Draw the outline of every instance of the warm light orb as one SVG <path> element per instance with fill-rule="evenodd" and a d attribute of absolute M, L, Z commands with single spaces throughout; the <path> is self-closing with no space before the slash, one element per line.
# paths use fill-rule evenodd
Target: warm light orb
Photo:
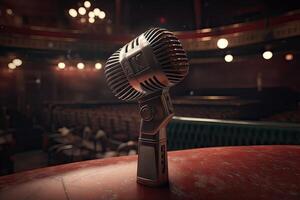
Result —
<path fill-rule="evenodd" d="M 101 11 L 99 8 L 95 8 L 93 11 L 96 16 L 99 16 Z"/>
<path fill-rule="evenodd" d="M 104 19 L 106 15 L 104 11 L 100 11 L 99 16 L 100 19 Z"/>
<path fill-rule="evenodd" d="M 89 8 L 91 7 L 91 3 L 89 1 L 85 1 L 84 3 L 84 7 Z"/>
<path fill-rule="evenodd" d="M 229 44 L 227 39 L 223 38 L 220 38 L 217 42 L 217 44 L 218 48 L 223 49 L 225 49 L 228 45 Z"/>
<path fill-rule="evenodd" d="M 8 66 L 8 68 L 12 70 L 15 69 L 16 69 L 16 65 L 13 63 L 9 63 Z"/>
<path fill-rule="evenodd" d="M 86 18 L 81 18 L 80 21 L 81 23 L 85 23 L 86 22 Z"/>
<path fill-rule="evenodd" d="M 229 54 L 225 56 L 224 59 L 226 62 L 232 62 L 233 60 L 233 56 Z"/>
<path fill-rule="evenodd" d="M 58 63 L 58 68 L 60 69 L 64 69 L 65 67 L 65 63 L 61 62 Z"/>
<path fill-rule="evenodd" d="M 95 69 L 100 70 L 102 68 L 102 64 L 100 63 L 96 63 L 95 65 Z"/>
<path fill-rule="evenodd" d="M 41 79 L 37 78 L 35 81 L 36 84 L 40 84 L 41 83 Z"/>
<path fill-rule="evenodd" d="M 22 60 L 17 58 L 15 60 L 14 58 L 12 62 L 15 66 L 19 66 L 22 65 Z"/>
<path fill-rule="evenodd" d="M 90 18 L 94 18 L 95 17 L 95 13 L 92 11 L 91 10 L 88 14 L 88 15 Z"/>
<path fill-rule="evenodd" d="M 268 60 L 272 58 L 273 54 L 271 51 L 265 51 L 262 55 L 264 59 Z"/>
<path fill-rule="evenodd" d="M 73 9 L 69 9 L 69 15 L 72 17 L 76 17 L 77 15 L 77 11 L 76 10 L 72 8 Z"/>
<path fill-rule="evenodd" d="M 78 63 L 77 66 L 77 68 L 81 70 L 84 69 L 85 65 L 82 63 Z"/>
<path fill-rule="evenodd" d="M 285 59 L 288 61 L 294 60 L 293 59 L 293 54 L 289 53 L 285 55 Z"/>
<path fill-rule="evenodd" d="M 86 13 L 86 9 L 84 7 L 80 7 L 78 10 L 78 13 L 81 15 L 85 15 Z"/>
<path fill-rule="evenodd" d="M 93 18 L 89 18 L 89 23 L 94 23 L 95 21 L 95 19 Z"/>
<path fill-rule="evenodd" d="M 12 9 L 8 8 L 7 10 L 6 8 L 6 12 L 8 15 L 12 15 L 13 13 Z"/>

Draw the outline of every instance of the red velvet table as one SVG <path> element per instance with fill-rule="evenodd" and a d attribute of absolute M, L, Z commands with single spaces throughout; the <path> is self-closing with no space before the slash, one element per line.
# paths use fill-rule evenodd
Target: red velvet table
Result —
<path fill-rule="evenodd" d="M 79 199 L 90 200 L 109 200 L 126 199 L 130 200 L 139 199 L 203 199 L 207 200 L 218 199 L 242 200 L 253 199 L 291 199 L 300 200 L 300 146 L 253 146 L 251 147 L 230 147 L 208 148 L 169 152 L 169 173 L 170 183 L 168 187 L 160 188 L 150 188 L 141 186 L 136 183 L 136 175 L 137 157 L 133 156 L 113 158 L 74 163 L 30 171 L 2 177 L 0 179 L 0 200 L 25 200 L 64 199 L 75 200 Z"/>

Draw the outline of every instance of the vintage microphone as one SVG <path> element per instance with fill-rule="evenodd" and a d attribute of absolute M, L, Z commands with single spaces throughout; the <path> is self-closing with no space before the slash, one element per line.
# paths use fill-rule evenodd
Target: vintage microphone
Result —
<path fill-rule="evenodd" d="M 167 163 L 166 128 L 167 124 L 171 119 L 174 113 L 168 90 L 172 86 L 184 79 L 188 72 L 189 66 L 186 54 L 180 42 L 173 33 L 161 28 L 152 28 L 131 41 L 113 54 L 107 61 L 105 68 L 105 73 L 108 85 L 116 96 L 120 99 L 128 101 L 138 100 L 141 120 L 140 132 L 138 146 L 138 157 L 137 180 L 138 183 L 149 186 L 160 186 L 168 183 L 168 161 Z"/>

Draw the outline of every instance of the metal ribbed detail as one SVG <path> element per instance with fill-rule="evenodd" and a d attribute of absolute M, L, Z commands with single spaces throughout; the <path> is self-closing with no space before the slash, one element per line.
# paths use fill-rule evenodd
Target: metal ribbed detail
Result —
<path fill-rule="evenodd" d="M 120 50 L 116 52 L 107 60 L 105 68 L 105 74 L 108 85 L 114 94 L 116 96 L 120 99 L 129 101 L 138 99 L 139 98 L 143 96 L 143 93 L 139 92 L 132 88 L 132 87 L 129 83 L 125 74 L 119 62 L 119 58 Z"/>
<path fill-rule="evenodd" d="M 135 38 L 111 56 L 108 60 L 105 67 L 105 74 L 108 85 L 114 94 L 120 99 L 129 101 L 132 100 L 136 100 L 148 94 L 176 84 L 182 80 L 187 75 L 189 66 L 187 56 L 180 42 L 173 33 L 170 32 L 165 29 L 156 28 L 152 28 L 141 35 Z M 127 74 L 122 70 L 125 69 Z"/>
<path fill-rule="evenodd" d="M 153 52 L 160 65 L 162 66 L 162 70 L 165 74 L 169 81 L 173 84 L 180 82 L 188 73 L 189 65 L 186 53 L 183 48 L 180 42 L 173 33 L 170 32 L 165 29 L 155 28 L 151 28 L 153 29 L 148 30 L 144 35 L 147 40 L 150 44 L 153 49 Z M 153 82 L 153 80 L 150 81 Z"/>

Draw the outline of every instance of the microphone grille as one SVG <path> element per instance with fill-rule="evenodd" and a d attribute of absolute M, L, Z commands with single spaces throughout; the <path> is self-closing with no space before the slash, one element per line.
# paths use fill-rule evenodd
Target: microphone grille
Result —
<path fill-rule="evenodd" d="M 172 85 L 174 85 L 184 79 L 188 72 L 189 66 L 188 59 L 186 53 L 181 44 L 181 43 L 173 33 L 165 29 L 159 28 L 152 28 L 145 32 L 144 35 L 147 40 L 152 48 L 153 52 L 161 66 L 162 66 L 162 70 Z"/>
<path fill-rule="evenodd" d="M 143 93 L 136 90 L 130 85 L 128 80 L 120 64 L 119 59 L 120 49 L 117 51 L 107 60 L 105 68 L 105 72 L 106 78 L 108 85 L 114 94 L 116 96 L 120 99 L 128 101 L 134 100 L 139 98 L 143 96 Z"/>

